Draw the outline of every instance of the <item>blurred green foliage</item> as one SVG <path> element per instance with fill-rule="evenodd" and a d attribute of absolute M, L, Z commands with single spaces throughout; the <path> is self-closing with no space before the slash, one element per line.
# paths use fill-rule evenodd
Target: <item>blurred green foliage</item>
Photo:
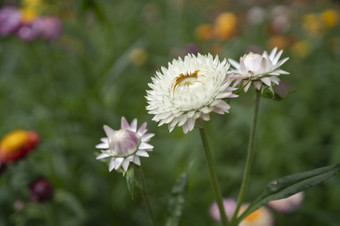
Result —
<path fill-rule="evenodd" d="M 94 147 L 104 135 L 103 123 L 119 129 L 121 115 L 130 120 L 138 117 L 139 125 L 144 121 L 148 121 L 148 131 L 156 134 L 151 143 L 156 147 L 149 157 L 141 160 L 151 201 L 160 225 L 165 225 L 168 201 L 174 181 L 190 166 L 188 190 L 179 225 L 214 225 L 213 221 L 209 215 L 209 207 L 213 200 L 208 174 L 198 131 L 184 135 L 179 127 L 169 134 L 166 126 L 157 127 L 145 110 L 146 102 L 145 98 L 147 86 L 156 70 L 184 52 L 188 43 L 196 43 L 203 54 L 211 52 L 222 57 L 239 59 L 251 45 L 269 51 L 272 47 L 269 42 L 273 35 L 268 28 L 270 18 L 257 25 L 251 25 L 246 23 L 246 12 L 256 4 L 252 1 L 194 1 L 175 0 L 171 1 L 108 1 L 65 1 L 51 2 L 51 11 L 62 18 L 64 30 L 62 36 L 54 42 L 35 41 L 24 42 L 15 37 L 0 39 L 0 115 L 2 120 L 0 131 L 1 136 L 15 129 L 36 130 L 41 136 L 41 143 L 28 157 L 17 163 L 9 166 L 0 178 L 0 226 L 15 225 L 61 225 L 66 226 L 89 225 L 150 225 L 146 208 L 139 193 L 131 200 L 124 178 L 117 172 L 109 173 L 107 165 L 95 160 L 97 152 Z M 324 1 L 299 1 L 302 5 L 295 5 L 293 1 L 284 1 L 287 9 L 300 11 L 292 15 L 290 29 L 280 34 L 289 44 L 285 45 L 284 55 L 291 58 L 282 68 L 292 74 L 279 77 L 295 92 L 280 102 L 266 97 L 261 99 L 257 138 L 255 147 L 256 155 L 246 200 L 251 201 L 259 194 L 267 183 L 278 177 L 331 164 L 340 162 L 340 111 L 339 90 L 340 52 L 339 25 L 324 31 L 317 37 L 308 34 L 302 27 L 303 15 L 329 9 L 339 10 L 339 3 Z M 223 196 L 236 198 L 240 184 L 246 152 L 253 105 L 254 92 L 250 91 L 231 101 L 230 115 L 213 115 L 208 125 L 208 137 L 216 159 L 219 180 Z M 340 178 L 337 177 L 307 191 L 301 208 L 292 214 L 286 215 L 275 213 L 275 225 L 337 225 L 340 219 L 338 213 L 340 206 Z M 212 23 L 218 14 L 226 11 L 235 13 L 239 19 L 235 35 L 227 40 L 202 40 L 195 36 L 195 29 L 201 24 Z M 28 183 L 38 176 L 45 176 L 54 186 L 54 197 L 52 202 L 40 204 L 26 202 L 24 210 L 16 211 L 13 207 L 16 200 L 29 201 Z M 132 61 L 131 52 L 137 48 L 143 50 L 147 57 L 145 62 Z M 258 5 L 268 12 L 279 3 L 272 1 L 259 1 Z M 309 44 L 308 54 L 303 53 L 294 45 L 298 40 Z"/>

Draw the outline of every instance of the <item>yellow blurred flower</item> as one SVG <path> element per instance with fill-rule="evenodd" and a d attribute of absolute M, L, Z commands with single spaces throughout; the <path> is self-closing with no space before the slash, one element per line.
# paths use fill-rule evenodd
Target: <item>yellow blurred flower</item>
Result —
<path fill-rule="evenodd" d="M 309 55 L 311 48 L 308 42 L 301 40 L 294 43 L 291 48 L 292 55 L 293 55 L 298 58 L 304 58 Z"/>
<path fill-rule="evenodd" d="M 227 12 L 220 14 L 216 19 L 214 25 L 214 34 L 217 39 L 223 40 L 227 40 L 231 38 L 231 37 L 235 35 L 236 31 L 237 21 L 237 17 L 232 13 Z"/>
<path fill-rule="evenodd" d="M 312 35 L 315 36 L 319 36 L 321 31 L 323 30 L 323 26 L 321 17 L 319 14 L 315 14 L 311 13 L 306 15 L 302 18 L 303 28 Z"/>
<path fill-rule="evenodd" d="M 6 164 L 10 162 L 15 161 L 21 158 L 27 154 L 38 142 L 39 138 L 39 136 L 36 132 L 30 131 L 20 130 L 16 130 L 9 133 L 2 138 L 0 142 L 0 162 Z"/>
<path fill-rule="evenodd" d="M 281 35 L 273 35 L 273 37 L 272 35 L 268 41 L 268 44 L 270 48 L 274 48 L 277 47 L 279 49 L 283 49 L 287 47 L 288 43 L 288 42 L 287 38 Z"/>
<path fill-rule="evenodd" d="M 22 16 L 21 17 L 21 22 L 25 24 L 28 24 L 38 17 L 38 13 L 34 9 L 28 8 L 22 8 L 20 11 Z"/>
<path fill-rule="evenodd" d="M 197 38 L 205 41 L 212 39 L 213 35 L 213 28 L 211 24 L 203 24 L 199 26 L 198 26 L 195 31 L 195 34 Z"/>
<path fill-rule="evenodd" d="M 146 51 L 144 49 L 140 48 L 135 48 L 137 49 L 132 50 L 129 55 L 129 59 L 131 63 L 137 66 L 143 65 L 147 60 L 148 59 L 148 55 Z"/>
<path fill-rule="evenodd" d="M 336 26 L 338 24 L 339 20 L 339 12 L 335 10 L 331 9 L 330 9 L 323 11 L 321 14 L 322 19 L 325 26 L 330 28 Z"/>
<path fill-rule="evenodd" d="M 22 4 L 24 8 L 28 8 L 35 9 L 41 8 L 43 4 L 43 0 L 22 0 Z"/>
<path fill-rule="evenodd" d="M 25 23 L 29 23 L 35 19 L 40 14 L 41 14 L 44 8 L 44 4 L 42 0 L 23 0 L 22 3 L 21 14 L 22 12 L 22 22 Z"/>

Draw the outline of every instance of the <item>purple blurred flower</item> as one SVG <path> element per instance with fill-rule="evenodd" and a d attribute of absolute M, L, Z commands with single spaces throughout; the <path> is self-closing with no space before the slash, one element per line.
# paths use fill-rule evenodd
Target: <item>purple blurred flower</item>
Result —
<path fill-rule="evenodd" d="M 52 199 L 53 193 L 53 189 L 51 184 L 50 183 L 50 182 L 43 178 L 39 178 L 30 183 L 29 187 L 31 195 L 30 198 L 32 202 L 36 202 L 38 203 L 48 201 Z"/>
<path fill-rule="evenodd" d="M 13 7 L 8 6 L 1 9 L 0 10 L 0 36 L 5 37 L 14 33 L 15 33 L 20 26 L 21 24 L 21 14 L 19 10 Z"/>
<path fill-rule="evenodd" d="M 57 39 L 60 35 L 62 31 L 62 24 L 60 19 L 56 17 L 50 16 L 43 16 L 45 17 L 40 17 L 33 21 L 32 26 L 32 27 L 36 32 L 38 36 L 46 40 L 53 40 Z"/>
<path fill-rule="evenodd" d="M 189 43 L 186 47 L 184 56 L 185 55 L 190 54 L 197 54 L 199 50 L 199 48 L 197 44 L 193 43 Z"/>

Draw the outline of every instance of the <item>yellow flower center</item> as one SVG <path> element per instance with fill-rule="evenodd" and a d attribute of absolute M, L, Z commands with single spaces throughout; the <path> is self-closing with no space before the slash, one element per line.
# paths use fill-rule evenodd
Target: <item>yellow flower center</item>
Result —
<path fill-rule="evenodd" d="M 261 219 L 262 214 L 261 209 L 259 209 L 255 211 L 249 215 L 244 219 L 244 221 L 249 222 L 253 222 L 259 219 L 260 217 Z"/>
<path fill-rule="evenodd" d="M 194 72 L 187 72 L 184 74 L 182 73 L 175 78 L 172 83 L 172 86 L 173 92 L 177 86 L 189 86 L 197 82 L 198 76 L 198 74 L 199 70 L 195 70 Z"/>
<path fill-rule="evenodd" d="M 12 152 L 20 148 L 27 142 L 28 138 L 28 134 L 26 131 L 22 130 L 16 130 L 6 135 L 1 141 L 0 145 L 0 149 L 5 152 Z"/>

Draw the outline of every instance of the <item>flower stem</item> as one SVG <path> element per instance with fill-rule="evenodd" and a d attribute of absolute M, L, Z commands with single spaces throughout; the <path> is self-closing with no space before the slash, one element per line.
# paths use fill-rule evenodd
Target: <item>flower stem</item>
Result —
<path fill-rule="evenodd" d="M 241 186 L 239 195 L 237 201 L 237 205 L 231 221 L 232 225 L 236 225 L 236 220 L 242 203 L 244 199 L 245 194 L 249 180 L 252 162 L 254 157 L 254 146 L 256 127 L 258 115 L 258 111 L 260 98 L 260 91 L 256 91 L 255 102 L 255 106 L 253 116 L 252 124 L 250 130 L 250 135 L 248 147 L 246 163 L 243 175 L 243 178 Z"/>
<path fill-rule="evenodd" d="M 214 194 L 219 211 L 221 218 L 222 225 L 225 226 L 229 224 L 228 220 L 227 220 L 223 204 L 221 193 L 218 185 L 216 173 L 210 149 L 208 143 L 204 127 L 203 128 L 203 124 L 199 129 L 200 130 L 200 134 L 204 148 L 205 153 L 208 165 L 210 176 L 211 183 L 213 188 Z"/>
<path fill-rule="evenodd" d="M 146 189 L 144 177 L 143 171 L 142 171 L 141 167 L 136 167 L 140 182 L 142 187 L 141 186 L 141 191 L 142 195 L 147 207 L 152 223 L 153 226 L 154 226 L 158 225 L 156 223 L 155 217 L 152 210 L 151 206 Z"/>

